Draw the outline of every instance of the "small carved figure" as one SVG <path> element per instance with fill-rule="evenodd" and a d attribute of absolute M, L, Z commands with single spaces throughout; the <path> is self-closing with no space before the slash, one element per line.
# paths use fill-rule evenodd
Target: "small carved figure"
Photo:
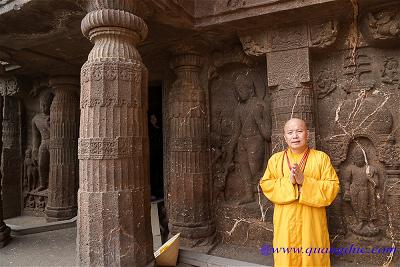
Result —
<path fill-rule="evenodd" d="M 23 172 L 24 178 L 24 183 L 27 190 L 28 191 L 34 190 L 37 186 L 38 179 L 37 172 L 37 166 L 35 162 L 32 158 L 32 149 L 28 148 L 25 153 L 24 168 L 24 174 Z"/>
<path fill-rule="evenodd" d="M 388 37 L 392 37 L 399 36 L 400 32 L 400 23 L 398 18 L 399 10 L 383 10 L 373 14 L 369 12 L 369 24 L 374 34 L 375 38 L 383 39 Z"/>
<path fill-rule="evenodd" d="M 26 206 L 30 208 L 35 208 L 35 199 L 33 195 L 29 195 L 28 202 L 27 200 L 27 204 Z"/>
<path fill-rule="evenodd" d="M 48 185 L 49 170 L 50 158 L 49 146 L 50 136 L 50 107 L 52 99 L 52 95 L 50 93 L 46 93 L 41 96 L 40 101 L 40 109 L 41 113 L 35 115 L 32 121 L 32 129 L 33 141 L 32 139 L 33 147 L 32 156 L 35 163 L 38 162 L 39 170 L 39 186 L 36 191 L 41 191 L 46 189 Z"/>
<path fill-rule="evenodd" d="M 234 113 L 234 128 L 231 142 L 227 150 L 226 160 L 224 166 L 226 172 L 231 168 L 233 159 L 233 153 L 236 147 L 238 151 L 238 159 L 241 177 L 244 179 L 244 183 L 245 194 L 238 203 L 243 204 L 254 201 L 255 184 L 262 175 L 265 151 L 265 139 L 270 140 L 270 131 L 268 123 L 266 103 L 255 95 L 255 87 L 251 75 L 238 74 L 235 83 L 235 90 L 238 97 L 239 103 Z"/>
<path fill-rule="evenodd" d="M 38 205 L 37 203 L 37 208 L 40 210 L 44 210 L 46 205 L 45 201 L 45 197 L 43 196 L 39 196 Z"/>
<path fill-rule="evenodd" d="M 388 57 L 390 58 L 386 58 L 384 65 L 384 69 L 382 72 L 382 82 L 389 84 L 399 84 L 399 75 L 398 71 L 399 63 L 397 60 L 392 57 Z"/>
<path fill-rule="evenodd" d="M 336 75 L 334 71 L 330 71 L 326 69 L 323 69 L 319 74 L 316 81 L 318 94 L 318 98 L 323 98 L 329 94 L 337 88 L 337 80 Z"/>
<path fill-rule="evenodd" d="M 367 164 L 366 156 L 362 150 L 356 147 L 353 153 L 353 164 L 349 165 L 344 171 L 345 183 L 345 187 L 344 200 L 350 202 L 357 219 L 357 225 L 351 228 L 353 232 L 361 236 L 371 237 L 376 235 L 379 233 L 379 229 L 374 225 L 373 221 L 376 220 L 376 191 L 378 188 L 378 171 L 372 166 Z"/>
<path fill-rule="evenodd" d="M 226 199 L 225 195 L 226 179 L 227 175 L 230 170 L 229 169 L 225 169 L 223 163 L 225 162 L 226 154 L 226 150 L 224 146 L 223 146 L 221 142 L 217 143 L 219 144 L 215 143 L 212 147 L 212 158 L 213 178 L 214 200 L 217 200 L 218 198 L 222 198 L 222 201 Z"/>

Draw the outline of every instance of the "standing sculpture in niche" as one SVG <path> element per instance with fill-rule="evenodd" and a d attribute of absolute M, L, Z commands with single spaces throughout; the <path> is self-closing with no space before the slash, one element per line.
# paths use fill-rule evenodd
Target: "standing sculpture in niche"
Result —
<path fill-rule="evenodd" d="M 236 77 L 235 84 L 235 91 L 238 97 L 239 103 L 234 113 L 234 126 L 231 143 L 228 145 L 226 160 L 224 165 L 225 171 L 229 170 L 232 166 L 234 151 L 237 146 L 238 153 L 238 159 L 241 177 L 243 178 L 245 185 L 245 195 L 239 200 L 239 204 L 249 203 L 254 201 L 254 193 L 258 180 L 262 175 L 265 151 L 265 139 L 270 140 L 270 130 L 268 126 L 267 110 L 265 102 L 256 96 L 255 91 L 255 87 L 251 75 L 241 74 Z"/>
<path fill-rule="evenodd" d="M 350 202 L 357 219 L 357 225 L 353 226 L 351 230 L 357 235 L 369 237 L 377 235 L 379 233 L 379 229 L 374 225 L 373 221 L 377 219 L 376 214 L 376 190 L 378 189 L 379 181 L 379 175 L 377 170 L 372 166 L 367 164 L 366 156 L 360 149 L 356 147 L 353 152 L 353 163 L 346 167 L 343 174 L 345 179 L 345 187 L 344 200 Z"/>
<path fill-rule="evenodd" d="M 32 132 L 33 138 L 32 142 L 33 146 L 32 156 L 34 161 L 38 162 L 39 172 L 39 183 L 37 191 L 41 191 L 47 189 L 48 185 L 49 172 L 50 156 L 49 148 L 50 134 L 50 108 L 52 100 L 52 94 L 46 93 L 41 96 L 40 101 L 40 113 L 34 116 L 32 120 Z"/>
<path fill-rule="evenodd" d="M 27 191 L 31 191 L 35 189 L 37 186 L 38 180 L 37 169 L 37 165 L 33 159 L 32 158 L 32 149 L 28 148 L 25 153 L 24 168 L 24 175 L 23 173 L 25 188 L 26 186 Z"/>

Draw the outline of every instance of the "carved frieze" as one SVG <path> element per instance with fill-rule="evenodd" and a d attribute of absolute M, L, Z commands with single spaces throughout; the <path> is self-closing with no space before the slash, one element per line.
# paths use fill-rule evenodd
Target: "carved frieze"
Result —
<path fill-rule="evenodd" d="M 93 91 L 85 90 L 81 90 L 81 97 L 80 104 L 81 108 L 99 106 L 107 107 L 112 106 L 122 106 L 126 105 L 132 108 L 136 108 L 141 107 L 140 94 L 129 95 L 127 90 L 123 90 L 122 88 L 128 87 L 134 85 L 140 88 L 142 68 L 138 63 L 122 63 L 97 63 L 84 65 L 81 72 L 82 78 L 82 86 L 94 86 Z M 121 90 L 106 90 L 104 85 L 108 84 L 111 87 L 111 83 L 115 83 L 117 78 L 120 82 Z M 135 91 L 138 94 L 139 90 Z"/>
<path fill-rule="evenodd" d="M 98 137 L 96 138 L 80 138 L 79 140 L 78 153 L 79 159 L 108 159 L 127 158 L 141 155 L 143 148 L 143 141 L 146 141 L 138 137 L 128 137 L 108 138 L 104 138 Z"/>

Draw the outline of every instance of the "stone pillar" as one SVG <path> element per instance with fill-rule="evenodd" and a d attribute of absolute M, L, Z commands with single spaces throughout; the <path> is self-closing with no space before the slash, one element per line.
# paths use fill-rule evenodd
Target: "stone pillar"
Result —
<path fill-rule="evenodd" d="M 80 106 L 81 110 L 80 127 L 80 136 L 78 144 L 80 186 L 78 194 L 78 222 L 77 253 L 78 263 L 82 266 L 140 266 L 153 265 L 154 261 L 150 217 L 150 206 L 147 115 L 147 71 L 135 46 L 147 36 L 147 26 L 141 18 L 135 15 L 138 1 L 114 0 L 98 0 L 96 1 L 85 1 L 85 8 L 89 12 L 82 21 L 82 33 L 93 42 L 94 46 L 81 70 L 81 91 Z"/>
<path fill-rule="evenodd" d="M 239 33 L 240 39 L 246 54 L 256 56 L 266 55 L 267 67 L 267 83 L 272 93 L 272 135 L 271 140 L 274 153 L 283 149 L 285 145 L 284 139 L 282 134 L 284 123 L 293 116 L 305 120 L 310 132 L 309 139 L 309 143 L 311 147 L 316 147 L 315 132 L 316 123 L 314 101 L 314 93 L 312 82 L 310 52 L 330 48 L 336 40 L 338 29 L 338 22 L 335 20 L 327 20 L 325 21 L 311 24 L 302 24 L 276 29 L 269 29 L 250 31 L 244 31 Z"/>
<path fill-rule="evenodd" d="M 3 186 L 4 214 L 4 218 L 16 217 L 21 215 L 21 179 L 22 175 L 21 172 L 22 158 L 20 137 L 21 129 L 21 105 L 20 101 L 17 97 L 9 96 L 4 96 L 3 107 L 3 122 L 2 126 L 3 130 L 2 141 L 3 139 L 2 160 Z M 17 176 L 20 179 L 16 179 Z"/>
<path fill-rule="evenodd" d="M 50 110 L 50 167 L 48 191 L 48 200 L 45 212 L 47 221 L 67 220 L 76 216 L 77 206 L 78 160 L 77 156 L 79 117 L 79 99 L 77 94 L 79 93 L 79 79 L 74 77 L 61 76 L 59 77 L 54 77 L 49 80 L 49 85 L 53 88 L 54 96 Z"/>
<path fill-rule="evenodd" d="M 215 227 L 211 215 L 210 153 L 208 138 L 208 114 L 205 91 L 200 84 L 199 75 L 201 64 L 201 55 L 188 48 L 178 49 L 172 61 L 172 65 L 177 76 L 168 97 L 168 113 L 167 124 L 168 130 L 167 145 L 169 178 L 168 187 L 168 209 L 169 227 L 172 234 L 181 233 L 182 246 L 189 247 L 206 248 L 212 244 L 215 231 Z"/>
<path fill-rule="evenodd" d="M 290 118 L 295 117 L 303 119 L 306 123 L 310 132 L 309 141 L 310 146 L 315 148 L 315 130 L 314 105 L 310 63 L 310 50 L 308 46 L 308 32 L 307 25 L 302 25 L 289 28 L 269 32 L 268 45 L 269 49 L 266 54 L 267 62 L 267 80 L 272 92 L 272 147 L 278 147 L 283 148 L 284 141 L 282 132 L 284 124 Z"/>
<path fill-rule="evenodd" d="M 21 202 L 22 198 L 21 194 L 22 160 L 23 157 L 21 151 L 21 103 L 18 97 L 20 89 L 20 85 L 17 79 L 12 76 L 2 76 L 0 79 L 0 93 L 3 97 L 2 108 L 3 117 L 2 122 L 2 140 L 3 144 L 1 152 L 2 152 L 2 171 L 3 179 L 2 183 L 3 193 L 3 215 L 5 219 L 21 215 Z"/>
<path fill-rule="evenodd" d="M 0 171 L 0 248 L 4 247 L 8 242 L 10 239 L 10 228 L 4 223 L 3 218 L 3 214 L 2 195 L 2 174 Z M 0 96 L 0 110 L 4 109 L 3 108 L 3 97 Z M 0 125 L 2 124 L 3 118 L 2 112 L 0 112 Z M 2 150 L 2 141 L 0 137 L 0 151 Z M 2 136 L 2 129 L 0 126 L 0 136 Z M 2 154 L 0 153 L 0 160 Z"/>

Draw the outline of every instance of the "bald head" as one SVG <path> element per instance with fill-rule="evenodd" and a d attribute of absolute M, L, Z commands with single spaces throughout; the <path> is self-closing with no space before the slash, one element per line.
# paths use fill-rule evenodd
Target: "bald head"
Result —
<path fill-rule="evenodd" d="M 293 125 L 297 125 L 300 126 L 304 128 L 304 130 L 307 130 L 307 127 L 305 121 L 301 119 L 297 118 L 292 118 L 290 119 L 285 123 L 284 128 L 284 132 L 286 132 L 286 129 L 291 126 Z"/>
<path fill-rule="evenodd" d="M 308 132 L 306 124 L 302 119 L 296 118 L 292 118 L 285 123 L 284 130 L 284 137 L 286 142 L 291 150 L 295 153 L 302 153 L 308 146 Z"/>

